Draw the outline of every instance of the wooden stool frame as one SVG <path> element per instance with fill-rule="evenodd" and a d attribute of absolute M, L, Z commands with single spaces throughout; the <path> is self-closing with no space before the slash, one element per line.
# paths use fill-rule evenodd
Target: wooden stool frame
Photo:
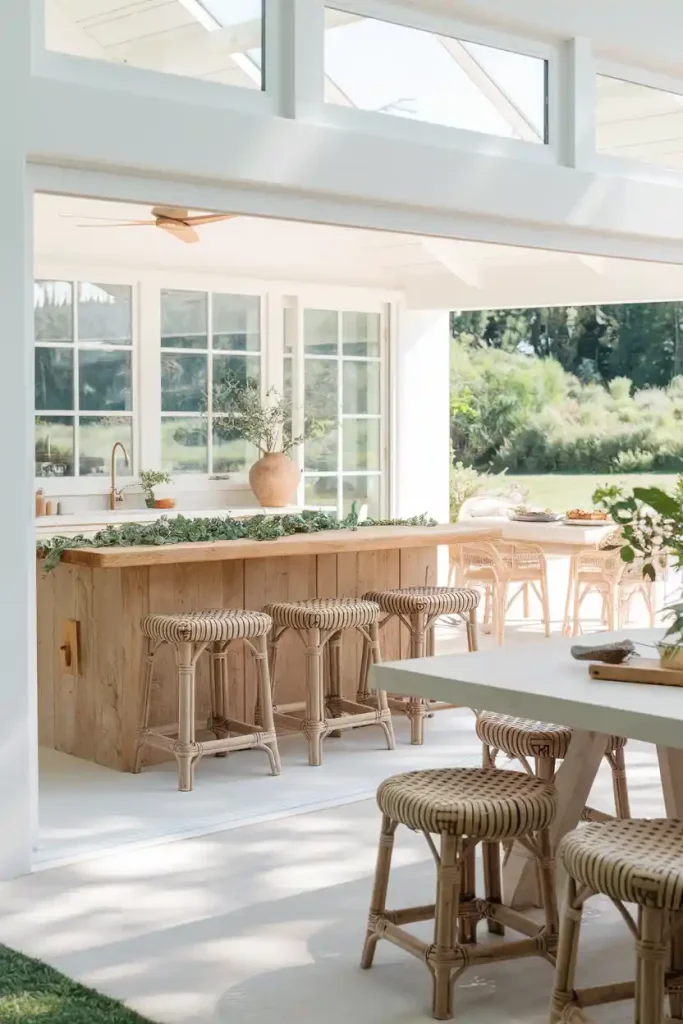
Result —
<path fill-rule="evenodd" d="M 142 765 L 142 755 L 145 745 L 173 753 L 177 761 L 179 777 L 178 790 L 187 793 L 193 789 L 194 769 L 201 757 L 208 754 L 221 755 L 240 750 L 259 749 L 267 753 L 273 776 L 280 773 L 281 765 L 273 716 L 266 635 L 238 640 L 205 642 L 183 642 L 148 639 L 146 651 L 141 722 L 133 772 L 139 773 Z M 251 651 L 257 664 L 258 686 L 258 705 L 266 709 L 258 725 L 248 724 L 229 716 L 228 648 L 236 642 L 244 642 Z M 175 648 L 178 679 L 178 723 L 149 727 L 154 660 L 156 652 L 169 641 Z M 214 733 L 216 739 L 197 742 L 196 737 L 197 726 L 195 711 L 196 667 L 200 657 L 208 651 L 210 655 L 210 680 L 211 716 L 206 725 L 207 731 Z"/>
<path fill-rule="evenodd" d="M 445 614 L 459 617 L 466 625 L 469 652 L 478 651 L 477 618 L 477 607 L 467 612 L 440 612 L 430 615 L 420 609 L 411 613 L 395 612 L 387 613 L 379 622 L 380 632 L 393 618 L 398 618 L 408 631 L 410 639 L 409 658 L 433 657 L 435 653 L 435 629 L 436 621 Z M 435 711 L 451 709 L 458 706 L 446 702 L 432 701 L 419 697 L 401 697 L 388 694 L 387 699 L 389 708 L 393 711 L 405 712 L 410 722 L 411 745 L 422 745 L 424 741 L 424 719 Z M 368 686 L 368 675 L 370 664 L 369 651 L 364 643 L 360 674 L 360 686 L 357 697 L 359 704 L 367 703 L 371 698 Z"/>
<path fill-rule="evenodd" d="M 269 644 L 271 676 L 274 702 L 273 707 L 275 725 L 279 729 L 304 732 L 308 743 L 310 766 L 322 765 L 322 743 L 327 736 L 339 736 L 343 730 L 372 725 L 378 725 L 384 732 L 388 749 L 394 749 L 395 743 L 391 714 L 384 691 L 377 691 L 375 698 L 376 707 L 369 711 L 368 704 L 344 699 L 341 693 L 341 648 L 344 629 L 299 628 L 275 624 L 272 631 Z M 276 673 L 278 649 L 282 637 L 291 629 L 304 644 L 306 655 L 306 701 L 278 704 L 276 698 Z M 381 662 L 378 622 L 371 622 L 367 626 L 357 625 L 345 628 L 356 629 L 363 637 L 363 650 L 368 652 L 369 660 L 374 664 Z M 294 713 L 304 711 L 303 719 Z"/>

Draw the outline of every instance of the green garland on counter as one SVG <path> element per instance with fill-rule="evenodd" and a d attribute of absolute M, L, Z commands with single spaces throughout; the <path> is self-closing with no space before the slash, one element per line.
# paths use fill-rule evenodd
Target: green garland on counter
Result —
<path fill-rule="evenodd" d="M 80 535 L 72 537 L 57 536 L 37 542 L 38 553 L 45 561 L 44 568 L 46 572 L 52 571 L 60 562 L 65 551 L 76 548 L 100 548 L 114 546 L 123 547 L 223 541 L 242 539 L 264 541 L 297 534 L 307 534 L 333 530 L 354 529 L 371 526 L 437 526 L 436 521 L 422 514 L 408 519 L 365 520 L 360 523 L 355 501 L 350 512 L 343 520 L 323 512 L 305 511 L 297 514 L 269 515 L 260 514 L 239 519 L 231 516 L 193 519 L 178 515 L 173 517 L 163 516 L 157 522 L 147 524 L 129 523 L 108 526 L 91 537 Z"/>

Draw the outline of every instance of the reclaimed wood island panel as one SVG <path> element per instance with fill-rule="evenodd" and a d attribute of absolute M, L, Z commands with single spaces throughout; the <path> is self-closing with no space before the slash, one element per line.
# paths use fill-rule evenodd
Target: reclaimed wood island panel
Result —
<path fill-rule="evenodd" d="M 490 540 L 499 535 L 494 530 L 458 524 L 434 527 L 373 527 L 289 536 L 270 541 L 242 540 L 143 547 L 74 549 L 65 552 L 61 565 L 46 575 L 38 560 L 38 673 L 39 739 L 41 744 L 120 771 L 132 770 L 140 709 L 143 649 L 139 621 L 149 612 L 178 612 L 217 608 L 260 609 L 269 602 L 324 597 L 357 597 L 368 591 L 436 583 L 437 545 L 451 545 L 461 540 Z M 253 722 L 256 683 L 252 660 L 238 643 L 230 648 L 230 689 L 235 718 Z M 304 699 L 304 647 L 291 633 L 282 640 L 275 700 L 283 703 Z M 172 649 L 162 649 L 155 662 L 152 725 L 177 721 L 175 676 Z M 344 638 L 342 671 L 345 696 L 354 697 L 360 664 L 360 639 L 350 635 Z M 405 651 L 406 631 L 393 621 L 383 632 L 383 660 L 395 660 Z M 199 720 L 208 716 L 208 677 L 206 659 L 199 659 L 197 702 Z M 65 629 L 78 637 L 78 654 L 68 666 L 63 651 Z M 166 755 L 150 749 L 146 763 L 156 763 Z"/>

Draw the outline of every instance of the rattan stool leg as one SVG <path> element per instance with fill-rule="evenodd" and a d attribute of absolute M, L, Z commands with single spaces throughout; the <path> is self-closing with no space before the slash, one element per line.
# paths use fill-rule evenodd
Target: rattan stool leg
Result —
<path fill-rule="evenodd" d="M 199 751 L 195 739 L 195 670 L 194 645 L 190 643 L 178 643 L 177 648 L 179 726 L 178 731 L 178 738 L 174 752 L 178 763 L 179 777 L 179 790 L 183 792 L 191 791 L 193 787 L 193 770 Z"/>
<path fill-rule="evenodd" d="M 575 880 L 569 876 L 567 883 L 565 902 L 561 913 L 554 985 L 551 999 L 550 1024 L 556 1024 L 570 1019 L 565 1012 L 572 1001 L 582 913 L 582 904 L 577 903 L 577 892 Z"/>
<path fill-rule="evenodd" d="M 675 971 L 680 970 L 680 966 L 683 961 L 683 929 L 677 926 L 683 912 L 679 911 L 672 914 L 670 919 L 673 936 L 670 945 L 671 958 L 670 959 L 670 969 Z M 673 1021 L 683 1021 L 683 993 L 673 992 L 669 996 L 670 1016 Z"/>
<path fill-rule="evenodd" d="M 328 717 L 336 718 L 341 716 L 341 663 L 342 631 L 339 630 L 329 638 L 327 646 L 329 653 L 329 687 L 326 699 L 326 709 Z M 333 738 L 338 738 L 342 735 L 340 730 L 332 730 L 328 735 Z"/>
<path fill-rule="evenodd" d="M 460 893 L 460 905 L 476 899 L 476 844 L 472 841 L 468 841 L 463 849 L 462 870 Z M 476 932 L 477 928 L 477 922 L 475 918 L 458 918 L 458 940 L 462 945 L 475 944 L 477 940 Z"/>
<path fill-rule="evenodd" d="M 384 690 L 377 690 L 375 696 L 378 710 L 382 716 L 379 723 L 383 729 L 387 742 L 388 749 L 392 751 L 395 747 L 395 736 L 388 703 L 387 695 Z M 364 646 L 367 642 L 368 658 L 368 664 L 381 664 L 381 652 L 379 634 L 379 625 L 376 621 L 368 625 L 368 632 L 370 639 L 369 644 L 364 638 Z"/>
<path fill-rule="evenodd" d="M 498 905 L 502 904 L 502 873 L 500 847 L 499 842 L 482 842 L 483 873 L 484 877 L 485 897 L 488 902 Z M 491 919 L 487 919 L 487 926 L 489 934 L 505 935 L 505 926 L 501 923 Z"/>
<path fill-rule="evenodd" d="M 453 963 L 455 924 L 458 916 L 461 881 L 461 862 L 462 840 L 444 833 L 441 837 L 440 861 L 437 866 L 437 893 L 435 911 L 434 945 L 430 951 L 429 962 L 433 977 L 433 994 L 432 1011 L 435 1018 L 439 1020 L 449 1020 L 452 1016 L 452 1000 L 453 986 L 451 982 Z"/>
<path fill-rule="evenodd" d="M 275 730 L 272 697 L 267 650 L 267 641 L 265 636 L 256 636 L 250 644 L 257 666 L 259 703 L 261 708 L 262 727 L 265 732 L 274 736 Z M 264 745 L 270 761 L 272 775 L 279 775 L 281 771 L 281 763 L 277 739 L 273 738 Z"/>
<path fill-rule="evenodd" d="M 668 948 L 664 940 L 665 926 L 668 914 L 664 911 L 641 907 L 639 915 L 639 926 L 640 938 L 636 945 L 636 1019 L 642 1024 L 661 1024 L 664 1012 L 664 986 L 665 970 L 668 959 Z"/>
<path fill-rule="evenodd" d="M 323 650 L 321 642 L 321 632 L 319 628 L 312 628 L 306 631 L 306 717 L 303 723 L 302 729 L 308 741 L 309 751 L 309 765 L 318 767 L 322 762 L 322 739 L 325 729 L 323 703 Z"/>
<path fill-rule="evenodd" d="M 379 935 L 372 926 L 373 919 L 377 915 L 385 911 L 395 833 L 397 826 L 387 815 L 383 815 L 380 834 L 375 874 L 369 914 L 370 921 L 367 931 L 361 958 L 361 967 L 368 970 L 372 965 Z"/>
<path fill-rule="evenodd" d="M 411 738 L 411 745 L 422 745 L 424 741 L 424 720 L 428 711 L 428 702 L 422 698 L 410 696 L 407 706 L 407 714 L 410 722 Z M 425 620 L 425 613 L 420 611 L 414 613 L 411 617 L 410 640 L 410 659 L 425 657 L 426 649 Z"/>
<path fill-rule="evenodd" d="M 140 773 L 142 765 L 142 756 L 145 743 L 145 732 L 148 728 L 151 708 L 151 696 L 153 677 L 154 656 L 156 647 L 151 640 L 147 642 L 144 660 L 143 685 L 140 725 L 137 741 L 133 773 Z"/>
<path fill-rule="evenodd" d="M 228 673 L 227 644 L 216 642 L 212 646 L 209 658 L 209 669 L 210 673 L 209 686 L 211 705 L 211 723 L 210 727 L 217 739 L 227 737 L 229 733 L 225 726 L 228 715 L 228 684 Z M 227 758 L 228 751 L 217 751 L 214 756 L 218 758 Z"/>
<path fill-rule="evenodd" d="M 468 648 L 470 652 L 478 651 L 478 638 L 477 615 L 477 609 L 475 608 L 470 611 L 466 620 L 466 624 Z"/>
<path fill-rule="evenodd" d="M 369 644 L 367 638 L 363 636 L 362 646 L 361 661 L 356 699 L 359 704 L 367 704 L 369 699 L 368 680 L 368 674 L 370 661 L 369 652 Z"/>
<path fill-rule="evenodd" d="M 612 772 L 612 779 L 616 814 L 618 818 L 631 818 L 630 805 L 626 773 L 624 747 L 619 747 L 606 757 Z"/>

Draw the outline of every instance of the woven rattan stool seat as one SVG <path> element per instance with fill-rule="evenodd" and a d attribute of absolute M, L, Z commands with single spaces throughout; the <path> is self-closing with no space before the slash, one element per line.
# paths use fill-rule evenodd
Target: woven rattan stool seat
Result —
<path fill-rule="evenodd" d="M 549 827 L 556 810 L 556 797 L 553 787 L 539 780 L 517 772 L 454 768 L 412 772 L 393 776 L 383 782 L 378 789 L 377 802 L 383 813 L 412 829 L 433 833 L 500 841 Z"/>
<path fill-rule="evenodd" d="M 477 716 L 476 727 L 477 736 L 491 748 L 501 751 L 513 757 L 542 757 L 563 760 L 567 755 L 573 731 L 566 727 L 490 712 L 482 712 Z M 625 746 L 627 740 L 614 736 L 610 736 L 607 744 L 606 753 L 610 753 Z"/>
<path fill-rule="evenodd" d="M 560 857 L 568 873 L 580 884 L 612 898 L 656 909 L 679 910 L 683 907 L 683 822 L 670 819 L 636 820 L 632 819 L 590 824 L 567 835 L 560 845 Z"/>
<path fill-rule="evenodd" d="M 394 614 L 409 614 L 416 611 L 422 611 L 429 615 L 456 614 L 468 612 L 478 607 L 480 597 L 477 591 L 461 588 L 439 587 L 410 587 L 383 591 L 369 592 L 364 595 L 364 599 L 378 604 L 382 610 Z"/>
<path fill-rule="evenodd" d="M 177 614 L 152 614 L 142 618 L 141 627 L 143 634 L 150 638 L 171 643 L 183 643 L 224 642 L 267 635 L 272 624 L 269 616 L 260 612 L 244 610 L 211 610 Z"/>
<path fill-rule="evenodd" d="M 286 602 L 270 604 L 264 607 L 264 612 L 271 617 L 275 626 L 285 626 L 296 629 L 314 628 L 337 630 L 368 625 L 379 620 L 380 610 L 378 605 L 366 600 L 335 598 L 328 599 L 316 599 L 298 602 Z"/>

